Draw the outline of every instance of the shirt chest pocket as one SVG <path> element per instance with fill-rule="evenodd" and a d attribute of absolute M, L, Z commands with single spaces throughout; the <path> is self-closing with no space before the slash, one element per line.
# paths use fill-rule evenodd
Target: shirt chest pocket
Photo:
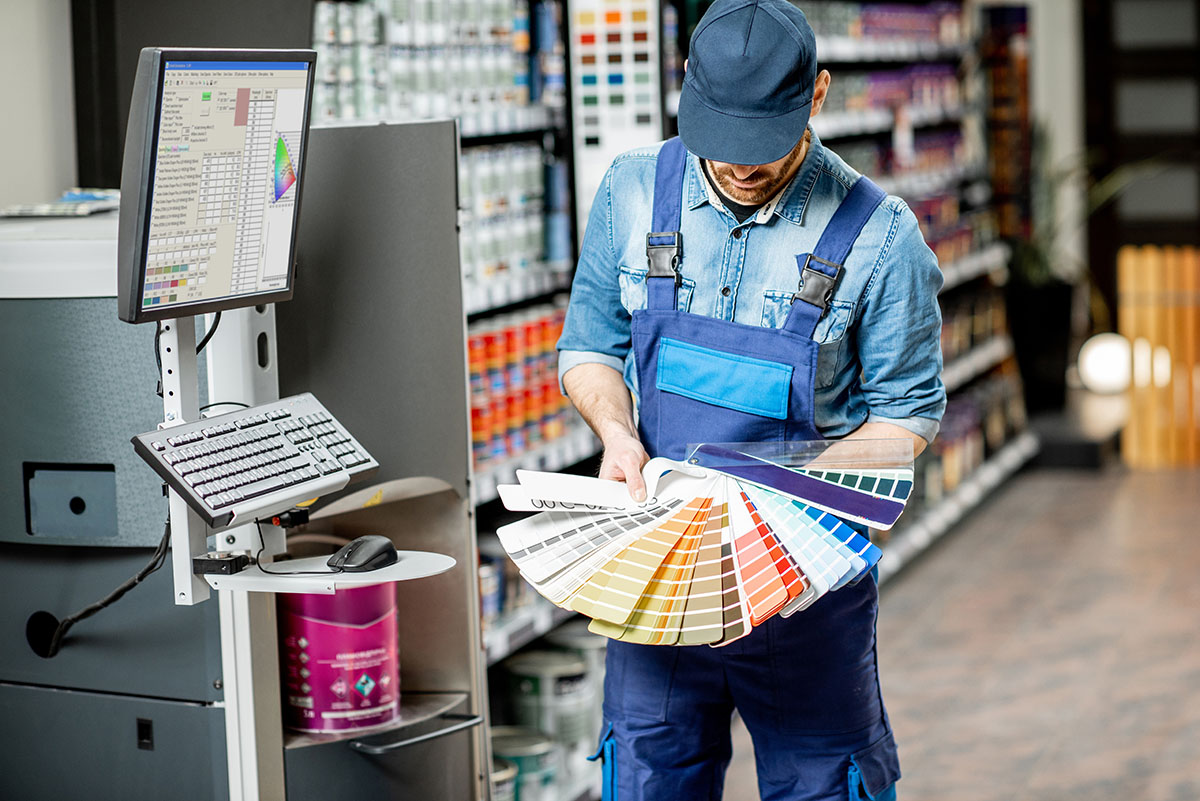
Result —
<path fill-rule="evenodd" d="M 838 372 L 847 365 L 849 358 L 848 338 L 847 333 L 852 319 L 855 305 L 853 301 L 833 300 L 817 325 L 813 338 L 819 344 L 816 377 L 816 388 L 826 388 L 832 384 Z M 765 290 L 761 323 L 763 327 L 781 328 L 791 311 L 795 290 Z"/>
<path fill-rule="evenodd" d="M 619 269 L 619 280 L 621 303 L 628 313 L 647 308 L 647 269 L 638 270 L 621 265 Z M 676 295 L 678 311 L 689 311 L 696 282 L 686 277 L 681 279 Z"/>

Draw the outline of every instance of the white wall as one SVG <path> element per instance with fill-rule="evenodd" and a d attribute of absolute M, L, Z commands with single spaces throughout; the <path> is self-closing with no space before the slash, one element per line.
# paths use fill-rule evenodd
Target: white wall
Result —
<path fill-rule="evenodd" d="M 77 183 L 72 55 L 69 0 L 0 0 L 0 206 L 21 202 L 37 202 L 57 198 L 63 191 Z"/>

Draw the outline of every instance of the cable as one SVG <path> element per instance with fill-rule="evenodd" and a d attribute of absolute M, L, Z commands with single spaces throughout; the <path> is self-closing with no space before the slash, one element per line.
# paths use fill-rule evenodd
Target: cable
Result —
<path fill-rule="evenodd" d="M 234 401 L 224 401 L 222 402 L 213 402 L 199 407 L 199 411 L 203 412 L 208 409 L 216 406 L 233 405 L 248 409 L 251 408 L 250 405 L 242 402 Z"/>
<path fill-rule="evenodd" d="M 339 574 L 345 571 L 341 568 L 332 568 L 326 571 L 284 571 L 268 570 L 261 561 L 261 556 L 265 549 L 265 539 L 263 534 L 261 521 L 256 520 L 255 523 L 260 539 L 260 548 L 255 557 L 255 561 L 261 571 L 271 575 L 326 575 L 324 576 Z"/>
<path fill-rule="evenodd" d="M 221 311 L 216 311 L 212 325 L 199 343 L 196 348 L 196 353 L 199 354 L 209 342 L 215 333 L 219 325 L 222 313 Z"/>
<path fill-rule="evenodd" d="M 158 320 L 156 327 L 154 338 L 154 352 L 156 364 L 156 372 L 157 378 L 156 393 L 160 398 L 163 396 L 162 373 L 162 369 L 160 347 L 160 340 L 162 329 L 162 323 Z"/>
<path fill-rule="evenodd" d="M 162 566 L 165 560 L 171 533 L 169 517 L 165 524 L 163 536 L 150 560 L 139 572 L 116 588 L 104 598 L 60 620 L 51 638 L 45 657 L 50 658 L 56 655 L 60 649 L 64 638 L 74 624 L 91 616 L 114 603 Z"/>

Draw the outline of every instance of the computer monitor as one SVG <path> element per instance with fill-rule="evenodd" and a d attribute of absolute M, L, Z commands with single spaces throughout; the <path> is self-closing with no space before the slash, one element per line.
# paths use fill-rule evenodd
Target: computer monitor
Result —
<path fill-rule="evenodd" d="M 294 256 L 316 55 L 313 50 L 222 50 L 147 48 L 140 52 L 128 123 L 122 176 L 118 250 L 118 302 L 120 318 L 134 324 L 288 300 L 293 292 Z"/>

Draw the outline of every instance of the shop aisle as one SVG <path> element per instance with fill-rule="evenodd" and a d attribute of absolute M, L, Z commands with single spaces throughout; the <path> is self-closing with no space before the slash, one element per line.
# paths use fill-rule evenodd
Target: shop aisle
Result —
<path fill-rule="evenodd" d="M 1133 473 L 1116 470 L 1104 474 L 1050 471 L 1025 472 L 932 553 L 884 587 L 879 628 L 881 670 L 904 773 L 899 798 L 914 801 L 1191 801 L 1200 798 L 1200 485 L 1200 471 Z M 749 739 L 739 727 L 725 795 L 728 801 L 757 801 Z"/>

